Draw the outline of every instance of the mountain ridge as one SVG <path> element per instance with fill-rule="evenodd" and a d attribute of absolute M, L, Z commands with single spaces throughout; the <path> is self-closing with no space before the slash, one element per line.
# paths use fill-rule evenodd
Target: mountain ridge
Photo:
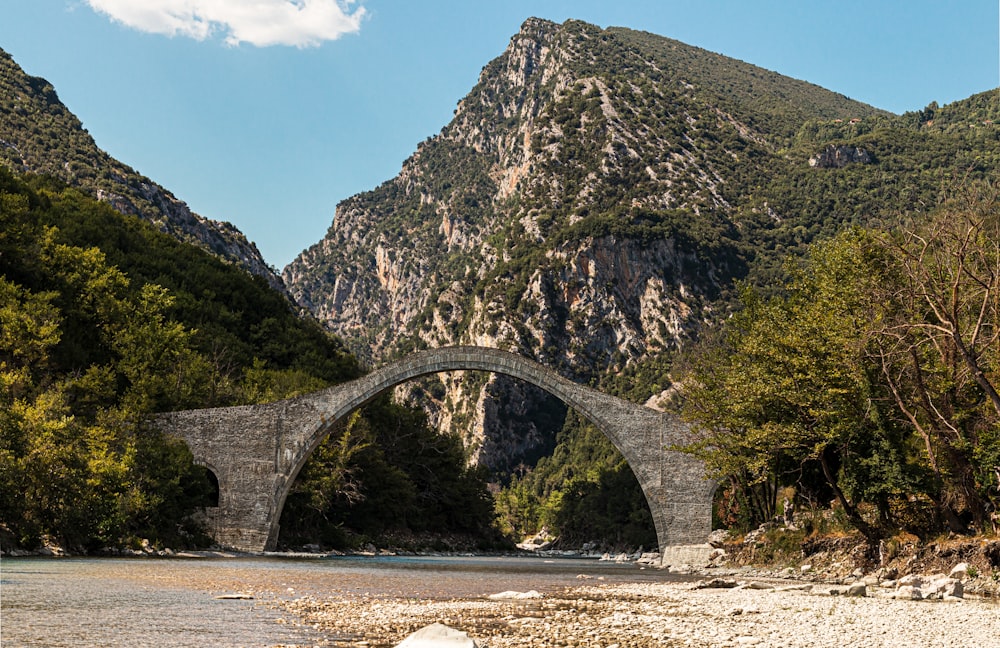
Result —
<path fill-rule="evenodd" d="M 54 87 L 45 79 L 28 75 L 5 50 L 0 49 L 0 161 L 18 173 L 32 173 L 52 176 L 81 189 L 124 214 L 142 218 L 178 239 L 193 244 L 266 279 L 271 287 L 283 292 L 284 287 L 279 277 L 263 258 L 256 245 L 231 223 L 209 219 L 192 212 L 188 206 L 163 187 L 100 149 L 78 118 L 61 102 Z"/>

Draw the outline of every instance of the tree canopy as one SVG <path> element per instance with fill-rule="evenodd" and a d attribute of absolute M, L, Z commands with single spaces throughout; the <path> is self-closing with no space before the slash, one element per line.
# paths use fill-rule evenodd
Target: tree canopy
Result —
<path fill-rule="evenodd" d="M 704 435 L 691 449 L 703 458 L 716 478 L 728 477 L 743 506 L 745 522 L 760 522 L 774 515 L 775 486 L 794 486 L 803 502 L 820 503 L 831 495 L 856 527 L 872 539 L 896 527 L 924 533 L 944 528 L 959 531 L 984 528 L 987 513 L 1000 505 L 1000 409 L 996 395 L 1000 324 L 997 293 L 1000 261 L 995 188 L 979 181 L 943 203 L 929 218 L 915 220 L 895 233 L 853 230 L 816 245 L 792 268 L 780 294 L 766 298 L 747 286 L 742 293 L 741 308 L 692 357 L 686 371 L 684 411 Z"/>

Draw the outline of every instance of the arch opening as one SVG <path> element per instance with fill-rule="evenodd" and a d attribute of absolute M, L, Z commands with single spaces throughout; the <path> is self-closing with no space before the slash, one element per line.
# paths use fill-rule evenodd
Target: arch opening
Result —
<path fill-rule="evenodd" d="M 545 452 L 532 458 L 532 469 L 541 457 L 551 459 L 558 437 L 563 435 L 568 412 L 572 412 L 571 420 L 587 425 L 590 433 L 606 441 L 600 452 L 614 454 L 595 478 L 574 480 L 565 486 L 562 496 L 573 507 L 567 507 L 562 517 L 564 524 L 577 515 L 592 520 L 598 517 L 617 533 L 608 533 L 602 539 L 618 546 L 656 546 L 658 533 L 649 498 L 632 464 L 624 453 L 616 434 L 607 430 L 607 422 L 594 414 L 594 408 L 581 407 L 582 399 L 573 397 L 564 385 L 579 389 L 587 389 L 566 380 L 547 369 L 541 368 L 547 375 L 540 378 L 537 372 L 527 372 L 509 364 L 490 363 L 486 366 L 470 367 L 435 363 L 415 371 L 397 371 L 397 375 L 378 380 L 370 392 L 375 395 L 358 400 L 363 403 L 353 410 L 340 412 L 340 416 L 317 432 L 310 444 L 311 450 L 301 462 L 278 506 L 283 522 L 276 528 L 284 530 L 297 526 L 284 516 L 287 496 L 291 492 L 295 505 L 295 481 L 305 468 L 307 474 L 313 470 L 305 467 L 315 451 L 325 452 L 323 441 L 328 437 L 334 440 L 332 444 L 344 446 L 345 441 L 343 421 L 352 417 L 374 399 L 400 385 L 453 371 L 463 371 L 497 375 L 539 391 L 548 402 L 550 416 L 552 403 L 558 404 L 559 424 L 552 432 L 549 446 Z M 324 517 L 324 530 L 319 537 L 322 542 L 344 542 L 344 529 Z M 615 505 L 608 502 L 616 489 L 624 491 L 624 500 Z M 577 524 L 567 535 L 578 541 L 583 525 Z M 503 354 L 505 359 L 527 360 L 510 354 Z M 639 510 L 635 511 L 635 497 L 640 501 Z M 494 510 L 494 501 L 490 498 L 490 510 Z M 285 545 L 287 539 L 284 535 L 280 541 Z M 430 431 L 438 437 L 437 430 Z M 602 515 L 595 515 L 600 508 Z"/>
<path fill-rule="evenodd" d="M 218 508 L 220 501 L 220 483 L 215 471 L 205 464 L 195 464 L 192 469 L 189 478 L 190 489 L 192 497 L 198 508 Z"/>
<path fill-rule="evenodd" d="M 602 432 L 571 409 L 555 451 L 537 463 L 533 471 L 515 479 L 509 486 L 496 494 L 498 519 L 517 537 L 534 537 L 535 543 L 548 537 L 555 537 L 554 549 L 582 549 L 619 553 L 624 550 L 651 549 L 658 546 L 657 530 L 648 499 L 632 468 Z"/>
<path fill-rule="evenodd" d="M 427 423 L 424 412 L 382 398 L 361 407 L 332 425 L 326 443 L 321 443 L 301 469 L 282 506 L 276 541 L 280 547 L 296 548 L 314 544 L 336 549 L 360 548 L 376 537 L 395 537 L 397 545 L 418 544 L 418 538 L 448 537 L 482 550 L 499 548 L 499 537 L 491 537 L 492 505 L 478 471 L 467 466 L 464 448 L 457 437 L 440 434 Z"/>

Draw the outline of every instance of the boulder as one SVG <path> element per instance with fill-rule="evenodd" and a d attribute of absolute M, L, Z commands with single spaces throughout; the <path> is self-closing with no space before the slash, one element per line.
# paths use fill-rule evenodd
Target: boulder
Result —
<path fill-rule="evenodd" d="M 718 529 L 711 532 L 708 539 L 708 544 L 715 548 L 720 548 L 724 547 L 726 541 L 729 536 L 728 530 L 724 529 Z"/>
<path fill-rule="evenodd" d="M 419 630 L 410 635 L 395 647 L 398 648 L 478 648 L 477 644 L 466 632 L 454 629 L 441 623 L 435 623 Z"/>
<path fill-rule="evenodd" d="M 967 577 L 969 572 L 969 564 L 966 562 L 961 562 L 954 566 L 948 574 L 949 578 L 957 579 L 961 580 Z"/>
<path fill-rule="evenodd" d="M 850 164 L 870 164 L 875 161 L 866 150 L 848 145 L 841 145 L 837 146 L 831 144 L 808 160 L 811 167 L 831 169 L 842 168 Z"/>
<path fill-rule="evenodd" d="M 514 600 L 537 599 L 543 598 L 542 594 L 535 590 L 531 590 L 526 592 L 512 591 L 506 591 L 489 595 L 488 598 L 494 600 Z"/>
<path fill-rule="evenodd" d="M 923 600 L 923 595 L 921 589 L 912 585 L 900 585 L 893 594 L 893 598 L 907 600 Z"/>
<path fill-rule="evenodd" d="M 642 565 L 659 566 L 661 563 L 661 557 L 659 552 L 646 552 L 641 554 L 635 563 Z"/>
<path fill-rule="evenodd" d="M 943 577 L 935 579 L 926 585 L 922 590 L 925 598 L 932 599 L 957 598 L 964 598 L 964 587 L 961 581 L 954 578 Z"/>

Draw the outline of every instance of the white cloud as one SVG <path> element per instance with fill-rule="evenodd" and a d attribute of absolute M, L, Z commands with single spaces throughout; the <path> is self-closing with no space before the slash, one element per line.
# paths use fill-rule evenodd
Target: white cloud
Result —
<path fill-rule="evenodd" d="M 288 45 L 303 47 L 319 45 L 323 41 L 336 39 L 344 34 L 358 32 L 365 13 L 364 7 L 350 8 L 355 0 L 85 0 L 92 8 L 131 28 L 147 32 L 172 36 L 183 36 L 203 40 L 218 32 L 223 33 L 228 44 L 250 43 L 257 46 Z"/>

